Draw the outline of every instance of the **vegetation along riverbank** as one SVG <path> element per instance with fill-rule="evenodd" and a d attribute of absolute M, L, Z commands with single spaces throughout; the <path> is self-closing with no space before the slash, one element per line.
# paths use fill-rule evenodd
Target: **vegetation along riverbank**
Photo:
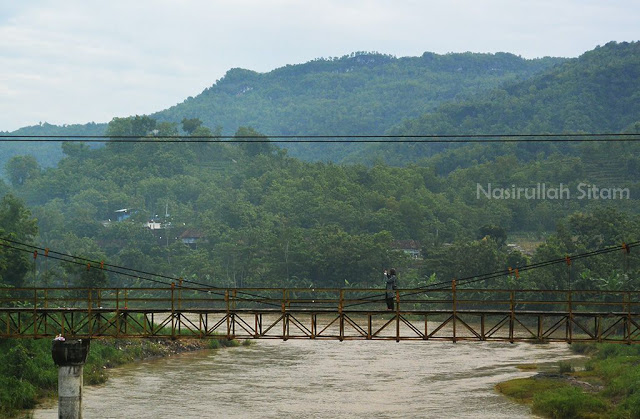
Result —
<path fill-rule="evenodd" d="M 497 385 L 495 389 L 518 402 L 530 404 L 534 414 L 554 418 L 640 418 L 640 347 L 611 344 L 573 344 L 570 348 L 577 353 L 581 353 L 590 356 L 583 369 L 577 370 L 572 364 L 565 362 L 559 363 L 557 373 L 540 373 L 528 378 L 513 379 Z"/>
<path fill-rule="evenodd" d="M 30 340 L 10 339 L 0 339 L 0 417 L 9 417 L 19 413 L 21 409 L 27 409 L 35 407 L 39 400 L 55 396 L 57 392 L 57 369 L 53 362 L 51 352 L 51 341 L 47 339 Z M 233 340 L 203 340 L 195 339 L 173 340 L 165 339 L 143 340 L 92 340 L 89 355 L 84 368 L 84 385 L 93 385 L 104 383 L 108 377 L 107 372 L 109 368 L 145 359 L 169 356 L 189 351 L 204 349 L 213 349 L 229 346 L 237 346 L 240 342 Z"/>

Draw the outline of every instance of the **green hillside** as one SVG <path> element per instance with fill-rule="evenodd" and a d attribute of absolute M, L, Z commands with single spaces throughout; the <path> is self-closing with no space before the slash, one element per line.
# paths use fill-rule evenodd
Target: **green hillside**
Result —
<path fill-rule="evenodd" d="M 226 75 L 196 97 L 190 97 L 182 103 L 152 115 L 157 120 L 179 124 L 182 119 L 198 118 L 213 131 L 228 135 L 232 134 L 241 126 L 250 126 L 259 131 L 273 135 L 342 135 L 381 134 L 404 119 L 415 118 L 445 102 L 498 86 L 505 82 L 526 79 L 552 66 L 564 62 L 561 58 L 526 60 L 509 53 L 487 54 L 470 53 L 439 55 L 425 52 L 421 57 L 396 57 L 375 53 L 354 53 L 340 58 L 319 59 L 303 64 L 289 65 L 264 74 L 237 68 L 228 71 Z M 58 144 L 1 143 L 0 168 L 14 155 L 31 154 L 44 167 L 54 166 L 63 154 Z M 100 135 L 105 133 L 106 124 L 58 126 L 45 123 L 41 125 L 22 128 L 11 133 L 25 135 Z M 335 145 L 329 149 L 301 144 L 288 144 L 289 153 L 310 160 L 339 160 L 355 148 Z"/>
<path fill-rule="evenodd" d="M 555 154 L 528 160 L 519 158 L 516 145 L 504 146 L 503 155 L 481 161 L 483 146 L 459 148 L 446 153 L 452 158 L 475 162 L 467 168 L 452 168 L 441 174 L 438 166 L 449 160 L 444 154 L 405 167 L 350 165 L 303 162 L 270 143 L 210 143 L 168 142 L 160 139 L 148 143 L 108 143 L 106 147 L 93 150 L 79 143 L 65 146 L 66 156 L 57 167 L 43 170 L 31 168 L 25 175 L 11 176 L 13 192 L 26 201 L 38 221 L 41 243 L 61 251 L 149 271 L 157 271 L 217 286 L 312 286 L 375 285 L 381 266 L 402 266 L 407 286 L 435 273 L 440 278 L 491 271 L 526 261 L 524 256 L 505 247 L 506 236 L 526 233 L 541 240 L 560 224 L 568 224 L 566 240 L 546 251 L 551 256 L 638 239 L 637 198 L 640 194 L 640 151 L 636 144 L 588 144 L 576 148 L 574 156 Z M 524 199 L 483 195 L 479 188 L 535 187 L 535 182 L 545 182 L 552 188 L 566 187 L 573 196 Z M 581 199 L 580 188 L 593 183 L 590 170 L 595 162 L 613 162 L 612 173 L 625 173 L 624 179 L 605 185 L 609 190 L 592 199 Z M 393 251 L 394 240 L 419 241 L 427 264 L 417 267 L 400 252 Z M 167 127 L 147 117 L 113 120 L 108 131 L 133 132 L 136 126 Z M 86 278 L 62 267 L 51 276 L 51 281 L 106 283 L 107 277 Z M 469 253 L 469 264 L 454 265 L 455 252 Z M 496 240 L 477 244 L 476 239 L 497 233 Z M 184 237 L 196 237 L 196 247 L 183 243 Z M 243 127 L 237 136 L 260 134 Z M 163 228 L 143 227 L 151 219 Z M 551 278 L 546 280 L 549 287 L 561 286 Z M 592 268 L 607 274 L 608 265 Z M 110 277 L 114 285 L 128 278 Z M 131 218 L 119 220 L 123 208 Z M 597 242 L 598 232 L 600 228 L 608 229 Z"/>
<path fill-rule="evenodd" d="M 528 80 L 507 84 L 467 100 L 449 102 L 418 118 L 401 123 L 388 132 L 399 135 L 454 134 L 511 134 L 534 133 L 616 133 L 636 130 L 635 125 L 640 118 L 640 42 L 624 43 L 611 42 L 536 75 Z M 404 164 L 441 151 L 444 146 L 397 145 L 393 147 L 362 147 L 344 160 L 366 162 L 378 158 L 396 164 Z M 547 153 L 560 150 L 546 145 L 528 145 L 521 148 L 522 153 L 534 155 L 541 151 Z"/>
<path fill-rule="evenodd" d="M 640 120 L 640 42 L 628 43 L 616 43 L 612 42 L 566 62 L 526 81 L 509 84 L 485 94 L 474 100 L 444 105 L 434 112 L 402 125 L 402 133 L 472 133 L 481 130 L 485 133 L 577 132 L 619 132 L 632 123 Z"/>
<path fill-rule="evenodd" d="M 34 157 L 40 166 L 45 167 L 54 167 L 63 156 L 63 152 L 61 146 L 61 142 L 51 139 L 43 138 L 52 142 L 4 142 L 0 143 L 0 169 L 5 168 L 6 163 L 14 156 L 20 156 L 29 155 Z M 3 134 L 20 135 L 52 136 L 79 135 L 104 135 L 107 124 L 98 124 L 94 123 L 59 126 L 46 123 L 40 125 L 24 127 L 12 132 L 0 132 L 0 139 Z M 0 170 L 0 179 L 4 177 L 4 171 Z"/>
<path fill-rule="evenodd" d="M 232 134 L 241 126 L 250 126 L 262 132 L 273 135 L 380 135 L 404 119 L 417 117 L 445 102 L 469 97 L 475 93 L 518 80 L 524 80 L 565 60 L 558 58 L 527 60 L 509 53 L 485 54 L 468 53 L 440 55 L 427 52 L 420 57 L 396 57 L 374 53 L 356 53 L 339 58 L 315 60 L 304 64 L 287 66 L 263 74 L 243 69 L 233 69 L 201 94 L 173 107 L 151 116 L 162 121 L 178 122 L 185 118 L 200 118 L 209 128 L 221 127 L 223 134 Z M 352 148 L 307 146 L 300 144 L 288 144 L 290 154 L 310 160 L 338 160 Z"/>

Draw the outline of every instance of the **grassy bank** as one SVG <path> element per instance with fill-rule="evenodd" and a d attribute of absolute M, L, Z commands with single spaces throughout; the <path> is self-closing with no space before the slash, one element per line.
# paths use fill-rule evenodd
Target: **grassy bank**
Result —
<path fill-rule="evenodd" d="M 590 356 L 583 370 L 575 371 L 572 365 L 566 362 L 559 363 L 555 373 L 541 373 L 529 378 L 511 380 L 497 385 L 497 390 L 520 403 L 530 404 L 534 414 L 552 418 L 640 418 L 640 346 L 631 346 L 611 344 L 572 344 L 571 349 L 575 352 Z"/>
<path fill-rule="evenodd" d="M 35 407 L 38 401 L 44 398 L 56 396 L 57 391 L 57 369 L 52 360 L 50 339 L 28 340 L 24 339 L 0 339 L 0 417 L 10 417 L 21 410 Z M 238 346 L 238 341 L 216 340 L 169 340 L 165 339 L 143 340 L 103 340 L 92 340 L 88 358 L 84 368 L 84 383 L 90 385 L 106 382 L 108 369 L 123 364 L 156 357 L 162 357 L 193 350 L 218 348 L 224 346 Z"/>

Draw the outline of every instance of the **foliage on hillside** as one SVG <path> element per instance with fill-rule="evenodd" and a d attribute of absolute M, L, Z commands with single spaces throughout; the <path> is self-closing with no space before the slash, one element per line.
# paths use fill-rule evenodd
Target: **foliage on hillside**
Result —
<path fill-rule="evenodd" d="M 554 154 L 544 160 L 522 161 L 514 153 L 439 174 L 436 168 L 445 162 L 436 158 L 402 168 L 378 164 L 372 166 L 307 163 L 293 158 L 263 137 L 263 142 L 241 141 L 245 136 L 259 137 L 259 132 L 243 127 L 236 132 L 237 142 L 186 142 L 148 138 L 146 143 L 110 142 L 103 148 L 93 150 L 80 143 L 66 143 L 65 157 L 56 168 L 29 170 L 26 176 L 12 176 L 15 193 L 27 201 L 39 223 L 41 241 L 52 249 L 147 271 L 158 272 L 217 286 L 337 287 L 379 285 L 381 268 L 392 266 L 403 268 L 404 287 L 418 286 L 433 277 L 446 279 L 489 272 L 527 263 L 528 257 L 506 246 L 505 237 L 516 232 L 538 235 L 554 230 L 559 222 L 566 220 L 574 238 L 586 237 L 590 224 L 605 221 L 613 227 L 600 233 L 605 239 L 580 242 L 567 238 L 563 230 L 542 249 L 542 257 L 553 258 L 638 238 L 635 199 L 578 199 L 579 184 L 589 182 L 590 168 L 604 152 L 616 163 L 613 174 L 627 170 L 628 178 L 617 186 L 628 188 L 632 198 L 638 193 L 639 153 L 628 153 L 628 146 L 607 144 L 584 146 L 576 157 Z M 528 186 L 531 179 L 541 179 L 555 187 L 563 183 L 574 195 L 573 199 L 502 199 L 482 193 L 490 184 L 508 189 L 514 184 Z M 71 267 L 51 266 L 37 281 L 82 285 L 108 285 L 128 278 L 82 275 Z M 140 135 L 144 131 L 177 129 L 146 117 L 113 120 L 108 129 L 111 135 Z M 412 262 L 394 247 L 394 240 L 415 240 L 421 242 L 424 264 Z M 598 279 L 609 280 L 618 267 L 605 264 L 606 269 L 596 269 L 584 279 L 585 286 Z M 523 278 L 523 284 L 561 288 L 566 285 L 550 277 Z M 472 159 L 478 156 L 476 147 L 456 150 L 460 158 Z M 119 209 L 128 209 L 129 220 L 115 221 Z M 578 223 L 577 213 L 598 221 Z M 151 220 L 162 228 L 149 229 L 142 226 Z M 467 255 L 465 264 L 455 263 L 461 253 Z M 608 211 L 601 210 L 602 203 L 612 206 Z"/>
<path fill-rule="evenodd" d="M 426 113 L 418 118 L 406 121 L 389 131 L 398 135 L 462 134 L 533 134 L 556 133 L 616 133 L 628 131 L 636 131 L 640 113 L 640 86 L 637 82 L 640 78 L 640 42 L 624 43 L 611 42 L 603 46 L 535 75 L 527 80 L 505 84 L 495 89 L 479 93 L 476 97 L 447 102 L 434 111 Z M 350 157 L 349 161 L 369 161 L 373 158 L 381 158 L 393 164 L 401 164 L 434 154 L 445 149 L 442 145 L 418 148 L 404 145 L 382 149 L 374 145 Z M 572 147 L 528 144 L 520 147 L 518 151 L 525 155 L 540 152 L 566 151 Z"/>
<path fill-rule="evenodd" d="M 505 82 L 525 79 L 565 60 L 556 58 L 526 60 L 509 53 L 487 54 L 466 53 L 441 55 L 426 53 L 419 57 L 397 58 L 382 54 L 361 52 L 338 58 L 314 60 L 305 64 L 289 65 L 264 74 L 242 69 L 232 69 L 212 86 L 199 95 L 164 111 L 151 115 L 159 120 L 176 122 L 186 118 L 199 117 L 209 128 L 222 127 L 222 134 L 231 134 L 241 126 L 251 126 L 262 132 L 275 135 L 380 135 L 403 119 L 414 118 L 433 109 L 438 105 L 483 90 L 494 88 Z M 345 146 L 325 148 L 312 145 L 297 144 L 288 146 L 292 155 L 314 160 L 339 160 L 350 148 Z"/>
<path fill-rule="evenodd" d="M 339 58 L 319 59 L 303 64 L 286 66 L 267 73 L 261 73 L 237 68 L 229 70 L 225 76 L 196 97 L 190 97 L 182 103 L 152 115 L 157 120 L 176 124 L 185 119 L 199 118 L 211 131 L 231 136 L 240 126 L 251 126 L 259 131 L 275 135 L 341 135 L 383 134 L 387 129 L 405 119 L 417 117 L 444 102 L 496 87 L 507 81 L 523 80 L 565 60 L 558 58 L 526 60 L 509 53 L 485 54 L 468 53 L 439 55 L 427 52 L 420 57 L 397 58 L 383 54 L 358 52 Z M 33 155 L 42 167 L 53 167 L 62 156 L 59 142 L 51 143 L 3 143 L 0 158 L 0 169 L 14 155 Z M 10 134 L 19 135 L 104 135 L 107 124 L 95 124 L 55 126 L 45 122 L 40 125 L 22 128 Z M 331 147 L 330 151 L 311 145 L 297 144 L 289 147 L 292 154 L 308 159 L 337 161 L 351 149 L 347 146 Z"/>

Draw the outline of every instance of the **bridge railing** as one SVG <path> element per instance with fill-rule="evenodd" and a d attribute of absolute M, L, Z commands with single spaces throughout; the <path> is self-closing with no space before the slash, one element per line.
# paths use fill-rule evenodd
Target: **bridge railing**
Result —
<path fill-rule="evenodd" d="M 385 310 L 386 291 L 382 289 L 278 288 L 186 288 L 175 286 L 160 288 L 0 288 L 0 310 L 50 310 L 65 309 L 119 311 L 124 310 L 147 311 L 296 311 L 368 312 Z M 638 313 L 640 309 L 640 292 L 634 291 L 554 290 L 462 289 L 399 289 L 394 292 L 395 310 L 406 312 L 471 312 L 476 311 L 517 312 L 598 313 Z"/>

